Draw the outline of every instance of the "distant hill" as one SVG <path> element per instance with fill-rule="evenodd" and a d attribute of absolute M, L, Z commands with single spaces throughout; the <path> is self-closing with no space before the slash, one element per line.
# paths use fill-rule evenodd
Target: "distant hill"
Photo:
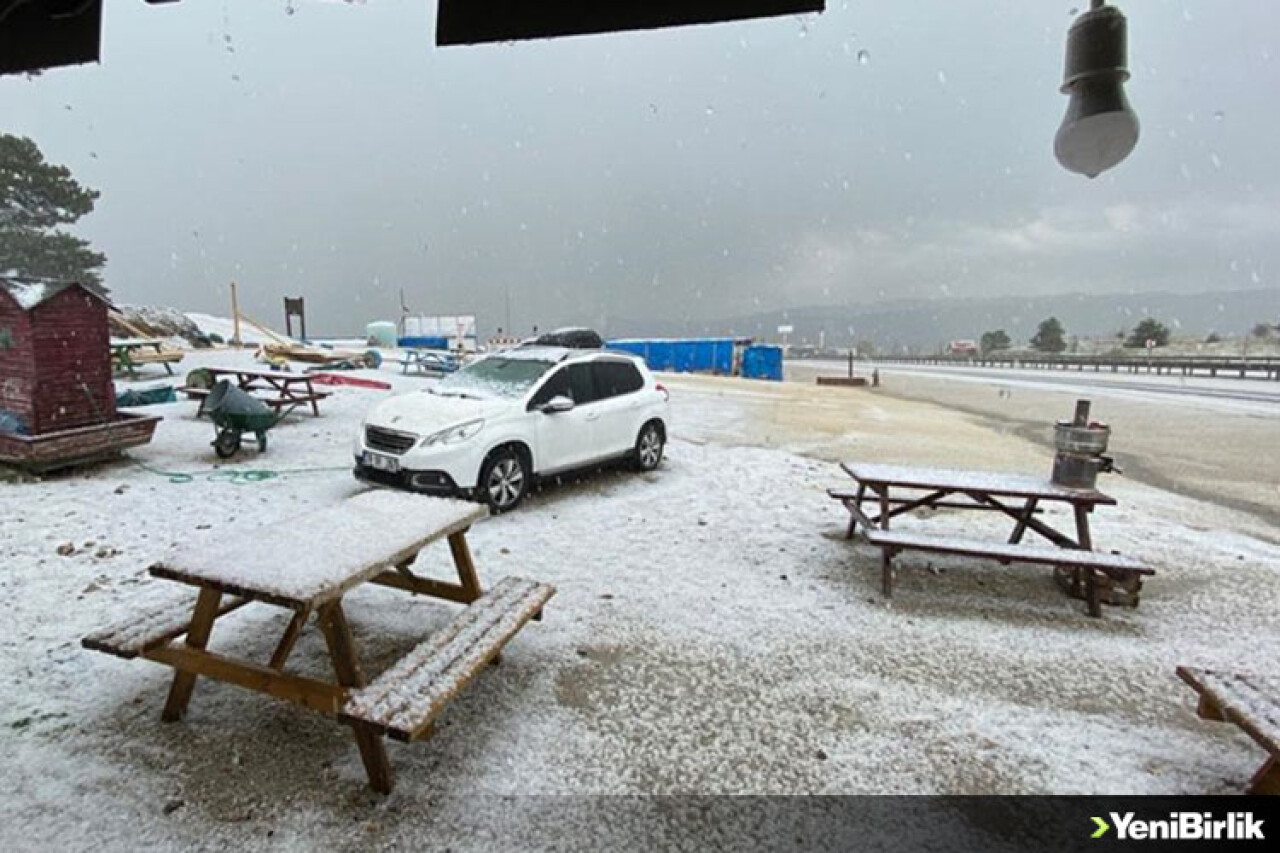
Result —
<path fill-rule="evenodd" d="M 1111 336 L 1136 324 L 1150 315 L 1173 328 L 1175 336 L 1204 336 L 1213 331 L 1224 336 L 1247 334 L 1258 321 L 1280 322 L 1280 287 L 1192 294 L 1154 293 L 1020 297 L 956 298 L 888 301 L 865 306 L 815 306 L 711 320 L 669 320 L 609 318 L 608 336 L 675 336 L 734 334 L 779 341 L 778 326 L 791 325 L 795 330 L 787 337 L 791 343 L 817 344 L 822 335 L 828 347 L 847 347 L 852 340 L 870 340 L 881 352 L 907 349 L 931 351 L 953 339 L 978 339 L 983 332 L 1003 328 L 1017 344 L 1029 339 L 1042 319 L 1055 315 L 1065 326 L 1068 336 L 1094 337 Z"/>

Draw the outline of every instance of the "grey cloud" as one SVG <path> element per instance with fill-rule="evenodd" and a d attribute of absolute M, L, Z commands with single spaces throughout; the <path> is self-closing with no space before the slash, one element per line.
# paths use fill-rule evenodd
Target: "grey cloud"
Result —
<path fill-rule="evenodd" d="M 416 311 L 479 313 L 485 330 L 505 323 L 507 304 L 516 325 L 609 321 L 609 317 L 710 318 L 805 305 L 852 305 L 902 297 L 1265 287 L 1277 266 L 1274 92 L 1280 75 L 1272 51 L 1280 10 L 1272 5 L 1127 1 L 1134 75 L 1129 91 L 1143 121 L 1143 137 L 1131 161 L 1094 182 L 1066 174 L 1052 161 L 1051 139 L 1067 100 L 1056 92 L 1072 3 L 841 3 L 821 16 L 491 47 L 433 49 L 430 4 L 414 0 L 343 4 L 249 2 L 187 3 L 173 6 L 108 3 L 103 65 L 0 81 L 5 130 L 28 134 L 104 196 L 81 230 L 109 255 L 108 281 L 120 299 L 226 313 L 226 282 L 241 281 L 248 312 L 278 322 L 281 295 L 307 295 L 313 330 L 344 334 L 397 314 L 401 287 Z"/>

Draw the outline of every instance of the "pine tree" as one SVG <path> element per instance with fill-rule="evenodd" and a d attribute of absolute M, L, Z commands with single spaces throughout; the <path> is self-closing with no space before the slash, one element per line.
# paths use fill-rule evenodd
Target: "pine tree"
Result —
<path fill-rule="evenodd" d="M 1065 339 L 1065 329 L 1059 320 L 1055 317 L 1051 317 L 1042 321 L 1039 325 L 1037 333 L 1030 340 L 1031 346 L 1038 351 L 1052 353 L 1059 353 L 1064 351 L 1067 346 Z"/>
<path fill-rule="evenodd" d="M 46 162 L 35 141 L 24 137 L 0 134 L 0 272 L 14 272 L 20 275 L 101 286 L 100 271 L 106 260 L 105 255 L 92 249 L 87 241 L 61 230 L 60 226 L 70 225 L 92 211 L 99 193 L 78 183 L 67 168 Z"/>
<path fill-rule="evenodd" d="M 1138 348 L 1145 347 L 1148 340 L 1154 341 L 1154 346 L 1165 346 L 1169 342 L 1171 331 L 1163 324 L 1152 318 L 1145 318 L 1137 325 L 1125 342 L 1125 347 L 1132 348 Z"/>

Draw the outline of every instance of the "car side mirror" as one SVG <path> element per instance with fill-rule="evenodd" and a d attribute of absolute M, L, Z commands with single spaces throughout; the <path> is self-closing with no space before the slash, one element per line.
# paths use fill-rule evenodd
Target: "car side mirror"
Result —
<path fill-rule="evenodd" d="M 544 414 L 553 414 L 567 412 L 573 409 L 576 405 L 571 398 L 561 395 L 552 398 L 541 406 L 540 409 Z"/>

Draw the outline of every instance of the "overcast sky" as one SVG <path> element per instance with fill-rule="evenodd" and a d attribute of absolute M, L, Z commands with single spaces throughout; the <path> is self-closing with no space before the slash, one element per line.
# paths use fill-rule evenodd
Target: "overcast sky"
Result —
<path fill-rule="evenodd" d="M 0 131 L 27 135 L 102 195 L 96 211 L 76 227 L 109 257 L 106 279 L 118 300 L 227 314 L 227 283 L 240 282 L 243 310 L 263 322 L 282 326 L 281 296 L 305 295 L 313 333 L 358 333 L 368 320 L 397 318 L 400 287 L 415 313 L 477 313 L 484 333 L 510 320 L 518 329 L 630 317 L 719 317 L 779 308 L 912 297 L 1280 287 L 1280 3 L 1134 0 L 1119 5 L 1129 18 L 1132 99 L 1143 136 L 1130 160 L 1093 182 L 1063 171 L 1052 157 L 1052 139 L 1068 100 L 1058 93 L 1066 33 L 1079 3 L 1044 0 L 831 0 L 825 14 L 659 31 L 474 47 L 435 48 L 433 1 L 374 0 L 352 5 L 314 0 L 191 0 L 155 8 L 134 0 L 107 0 L 102 64 L 54 70 L 36 78 L 0 77 Z"/>

